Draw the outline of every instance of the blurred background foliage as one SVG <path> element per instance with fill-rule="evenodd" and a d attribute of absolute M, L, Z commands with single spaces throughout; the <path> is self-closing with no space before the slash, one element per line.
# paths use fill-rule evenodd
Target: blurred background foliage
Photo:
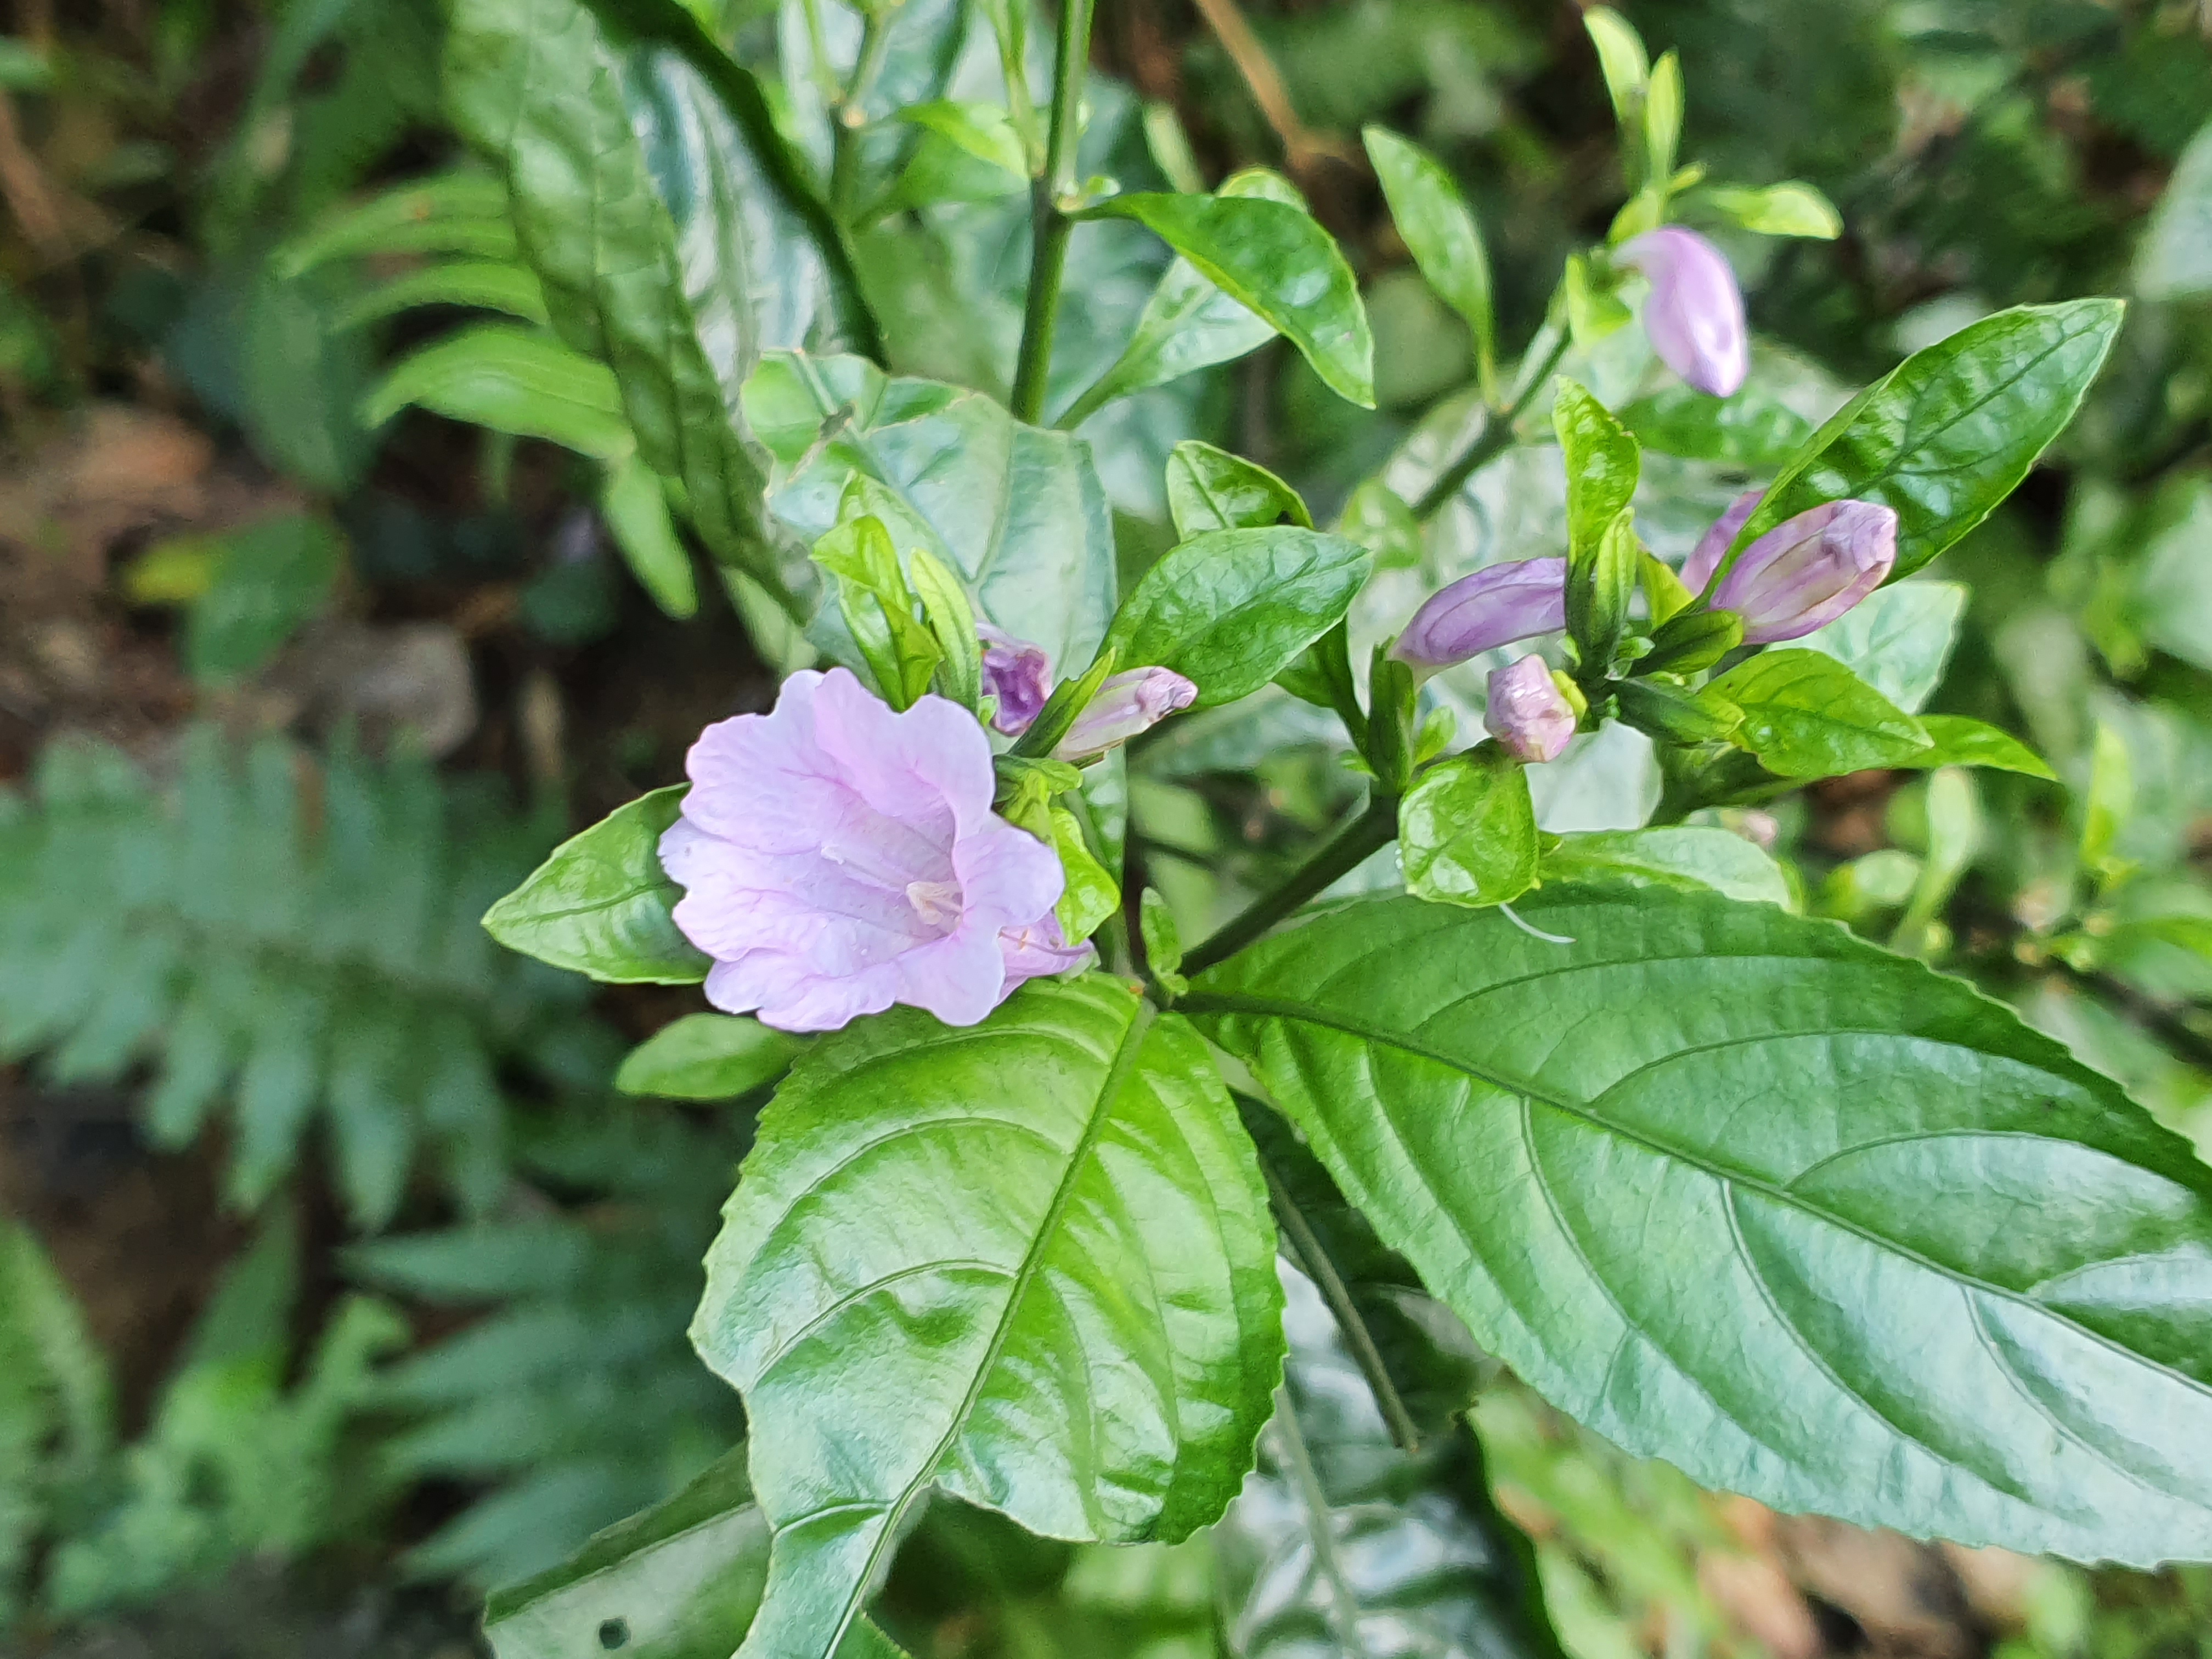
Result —
<path fill-rule="evenodd" d="M 747 1139 L 757 1076 L 620 1094 L 620 1058 L 688 1005 L 646 988 L 599 994 L 493 949 L 476 917 L 568 828 L 672 777 L 700 725 L 765 702 L 787 646 L 701 556 L 591 364 L 555 343 L 494 180 L 469 157 L 445 113 L 436 0 L 16 0 L 0 57 L 0 1650 L 79 1656 L 468 1653 L 478 1599 L 707 1473 L 742 1433 L 742 1412 L 684 1345 L 702 1248 Z M 2110 292 L 2135 300 L 2122 343 L 2081 420 L 2015 498 L 1929 574 L 1971 585 L 1954 637 L 1921 641 L 1935 707 L 2028 735 L 2066 780 L 1862 774 L 1728 823 L 1781 858 L 1799 904 L 1978 980 L 2115 1077 L 2212 1155 L 2212 10 L 2193 0 L 1630 0 L 1626 15 L 1688 71 L 1687 154 L 1731 184 L 1808 179 L 1843 210 L 1838 240 L 1768 241 L 1722 229 L 1762 339 L 1750 398 L 1809 418 L 1911 349 L 2002 305 Z M 1400 1452 L 1305 1279 L 1293 1275 L 1288 1401 L 1244 1497 L 1209 1540 L 1176 1549 L 1069 1549 L 947 1504 L 905 1546 L 884 1615 L 918 1656 L 1452 1654 L 1598 1659 L 2212 1656 L 2212 1571 L 2087 1572 L 1777 1516 L 1621 1456 L 1519 1390 L 1378 1250 L 1346 1237 L 1360 1298 L 1420 1357 L 1420 1451 Z M 1533 332 L 1568 251 L 1602 233 L 1624 190 L 1606 92 L 1574 3 L 1534 0 L 1125 0 L 1102 9 L 1084 167 L 1134 186 L 1206 187 L 1252 164 L 1280 169 L 1347 249 L 1375 320 L 1378 411 L 1340 402 L 1279 342 L 1089 418 L 1126 574 L 1170 540 L 1161 466 L 1176 441 L 1202 436 L 1273 466 L 1331 517 L 1377 471 L 1416 494 L 1468 404 L 1473 343 L 1411 267 L 1358 139 L 1382 122 L 1446 159 L 1486 227 L 1508 347 Z M 1018 332 L 1028 216 L 1004 173 L 928 127 L 878 119 L 841 170 L 813 57 L 850 62 L 860 26 L 836 5 L 702 0 L 693 9 L 760 73 L 789 143 L 831 188 L 895 370 L 1006 392 Z M 1196 933 L 1325 825 L 1352 787 L 1302 706 L 1267 698 L 1169 726 L 1132 759 L 1133 855 Z M 1376 584 L 1385 611 L 1472 563 L 1550 550 L 1559 495 L 1542 451 L 1497 465 Z M 1081 233 L 1048 407 L 1062 410 L 1115 361 L 1166 261 L 1133 225 Z M 999 95 L 984 0 L 909 0 L 894 14 L 876 106 Z M 1676 553 L 1763 460 L 1751 441 L 1662 440 L 1653 538 Z M 1626 823 L 1648 783 L 1620 744 L 1590 745 L 1544 782 L 1554 828 Z M 1322 1179 L 1277 1145 L 1283 1180 Z"/>

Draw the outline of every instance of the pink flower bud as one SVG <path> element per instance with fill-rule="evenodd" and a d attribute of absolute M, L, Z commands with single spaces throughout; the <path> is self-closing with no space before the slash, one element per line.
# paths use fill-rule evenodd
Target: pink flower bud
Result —
<path fill-rule="evenodd" d="M 984 691 L 996 697 L 996 708 L 990 723 L 1004 735 L 1017 736 L 1027 729 L 1042 709 L 1052 690 L 1050 659 L 1042 647 L 1011 635 L 988 623 L 978 623 L 977 633 L 983 645 L 981 668 Z"/>
<path fill-rule="evenodd" d="M 1485 727 L 1506 751 L 1524 763 L 1548 763 L 1560 755 L 1577 728 L 1577 715 L 1540 656 L 1531 653 L 1488 675 Z"/>
<path fill-rule="evenodd" d="M 1759 536 L 1743 550 L 1714 592 L 1712 604 L 1742 617 L 1746 644 L 1765 644 L 1800 638 L 1840 617 L 1881 585 L 1896 562 L 1898 518 L 1890 507 L 1875 503 L 1844 499 L 1804 512 Z"/>
<path fill-rule="evenodd" d="M 1764 495 L 1764 489 L 1753 489 L 1740 495 L 1701 538 L 1680 570 L 1680 580 L 1694 593 L 1701 592 L 1710 581 L 1735 537 Z"/>
<path fill-rule="evenodd" d="M 1668 227 L 1650 231 L 1630 240 L 1615 252 L 1616 262 L 1642 271 L 1651 285 L 1643 314 L 1646 333 L 1661 359 L 1692 387 L 1713 396 L 1726 397 L 1739 390 L 1748 371 L 1747 334 L 1741 295 L 1725 257 L 1706 239 L 1684 228 Z"/>
<path fill-rule="evenodd" d="M 1490 565 L 1441 589 L 1422 605 L 1389 652 L 1419 672 L 1433 672 L 1502 646 L 1565 628 L 1565 560 L 1555 556 Z"/>
<path fill-rule="evenodd" d="M 1054 758 L 1066 762 L 1085 761 L 1131 739 L 1194 702 L 1199 690 L 1193 681 L 1167 668 L 1154 666 L 1124 671 L 1106 679 L 1054 750 Z"/>

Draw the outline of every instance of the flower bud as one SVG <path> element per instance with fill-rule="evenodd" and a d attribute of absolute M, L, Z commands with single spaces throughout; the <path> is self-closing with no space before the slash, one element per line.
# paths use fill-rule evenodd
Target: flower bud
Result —
<path fill-rule="evenodd" d="M 1071 762 L 1090 759 L 1131 739 L 1195 701 L 1198 689 L 1193 681 L 1167 668 L 1153 666 L 1130 670 L 1108 678 L 1053 750 L 1053 758 Z"/>
<path fill-rule="evenodd" d="M 1040 647 L 1014 637 L 988 623 L 978 623 L 976 631 L 984 646 L 981 660 L 982 690 L 996 697 L 996 708 L 990 723 L 1000 733 L 1010 736 L 1020 735 L 1035 720 L 1050 695 L 1052 685 L 1049 655 Z"/>
<path fill-rule="evenodd" d="M 1747 335 L 1741 295 L 1725 257 L 1705 237 L 1677 227 L 1666 227 L 1638 235 L 1616 251 L 1614 260 L 1643 272 L 1651 289 L 1644 310 L 1644 326 L 1655 350 L 1666 364 L 1695 389 L 1718 397 L 1730 396 L 1741 386 L 1748 368 Z"/>
<path fill-rule="evenodd" d="M 1577 731 L 1577 714 L 1541 657 L 1533 653 L 1488 675 L 1485 727 L 1506 751 L 1524 763 L 1547 763 L 1558 757 Z"/>
<path fill-rule="evenodd" d="M 1898 519 L 1893 509 L 1881 504 L 1849 500 L 1830 502 L 1797 515 L 1758 538 L 1742 551 L 1715 591 L 1712 604 L 1742 617 L 1746 644 L 1764 644 L 1800 638 L 1838 618 L 1878 587 L 1895 564 Z"/>
<path fill-rule="evenodd" d="M 1741 493 L 1705 532 L 1680 569 L 1680 580 L 1693 594 L 1701 593 L 1713 576 L 1735 537 L 1765 495 L 1764 489 L 1755 489 Z"/>
<path fill-rule="evenodd" d="M 1431 673 L 1497 647 L 1565 627 L 1566 560 L 1553 556 L 1490 565 L 1439 590 L 1420 606 L 1389 654 L 1413 668 L 1418 675 Z"/>

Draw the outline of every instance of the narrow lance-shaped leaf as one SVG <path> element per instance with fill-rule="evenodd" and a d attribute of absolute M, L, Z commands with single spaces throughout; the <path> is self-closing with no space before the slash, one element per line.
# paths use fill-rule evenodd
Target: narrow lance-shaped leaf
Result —
<path fill-rule="evenodd" d="M 1491 1351 L 1560 1407 L 1634 1454 L 1662 1456 L 1709 1486 L 1919 1535 L 2138 1565 L 2212 1553 L 2212 1174 L 2114 1086 L 1972 989 L 1826 925 L 1711 896 L 1547 888 L 1521 904 L 1539 939 L 1498 916 L 1393 898 L 1350 905 L 1265 942 L 1201 978 L 1182 1006 L 1263 1080 L 1346 1191 Z"/>
<path fill-rule="evenodd" d="M 1589 668 L 1602 669 L 1608 664 L 1624 629 L 1638 573 L 1637 544 L 1630 522 L 1631 505 L 1640 471 L 1639 447 L 1619 421 L 1581 385 L 1563 379 L 1554 405 L 1553 420 L 1565 466 L 1569 542 L 1566 614 L 1569 630 Z"/>
<path fill-rule="evenodd" d="M 504 324 L 481 324 L 445 337 L 402 359 L 363 401 L 360 416 L 367 426 L 380 425 L 409 404 L 512 435 L 541 438 L 602 461 L 618 461 L 635 453 L 635 441 L 623 416 L 615 378 L 601 364 L 543 333 Z"/>
<path fill-rule="evenodd" d="M 1486 391 L 1493 387 L 1496 368 L 1496 344 L 1490 268 L 1480 231 L 1462 192 L 1441 162 L 1419 146 L 1381 127 L 1370 126 L 1363 134 L 1366 152 L 1382 185 L 1399 234 L 1431 287 L 1467 321 L 1474 340 L 1480 380 Z"/>
<path fill-rule="evenodd" d="M 1894 579 L 1912 574 L 1980 522 L 2023 478 L 2043 450 L 2067 426 L 2101 366 L 2119 327 L 2124 307 L 2115 299 L 2087 299 L 2000 311 L 1915 354 L 1831 417 L 1784 470 L 1735 539 L 1735 550 L 1790 517 L 1830 501 L 1851 498 L 1887 505 L 1899 515 Z"/>
<path fill-rule="evenodd" d="M 773 1534 L 768 1589 L 743 1659 L 811 1659 L 830 1652 L 889 1558 L 903 1513 L 933 1484 L 1048 1535 L 1075 1540 L 1177 1540 L 1218 1516 L 1248 1468 L 1280 1363 L 1280 1304 L 1264 1193 L 1249 1142 L 1202 1044 L 1178 1016 L 1153 1016 L 1120 981 L 1032 981 L 979 1027 L 956 1030 L 899 1010 L 822 1042 L 802 1060 L 766 1112 L 708 1263 L 708 1284 L 692 1334 L 702 1357 L 744 1393 L 753 1433 L 752 1480 Z"/>

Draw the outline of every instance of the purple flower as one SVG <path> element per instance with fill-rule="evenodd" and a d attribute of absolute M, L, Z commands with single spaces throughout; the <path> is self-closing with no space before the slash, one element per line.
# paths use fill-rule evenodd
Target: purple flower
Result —
<path fill-rule="evenodd" d="M 1420 606 L 1389 653 L 1420 672 L 1434 672 L 1492 649 L 1565 627 L 1565 560 L 1553 556 L 1490 565 L 1439 590 Z"/>
<path fill-rule="evenodd" d="M 1706 239 L 1684 228 L 1668 227 L 1644 233 L 1625 244 L 1613 255 L 1618 263 L 1639 270 L 1650 283 L 1650 293 L 1643 312 L 1645 331 L 1660 358 L 1693 388 L 1723 398 L 1739 390 L 1748 371 L 1747 337 L 1742 298 L 1726 258 Z"/>
<path fill-rule="evenodd" d="M 901 714 L 871 696 L 847 669 L 793 673 L 769 715 L 741 715 L 707 727 L 686 757 L 692 787 L 659 850 L 668 875 L 687 890 L 673 911 L 680 931 L 715 961 L 705 984 L 709 1002 L 730 1012 L 757 1012 L 763 1023 L 789 1030 L 830 1030 L 898 1001 L 923 1008 L 951 1025 L 975 1024 L 1024 979 L 1075 965 L 1052 914 L 1066 880 L 1054 852 L 993 813 L 994 763 L 983 728 L 956 703 L 928 695 Z"/>
<path fill-rule="evenodd" d="M 984 692 L 995 696 L 998 703 L 991 722 L 994 729 L 1007 736 L 1018 736 L 1028 728 L 1045 704 L 1052 690 L 1050 656 L 1039 646 L 1014 637 L 988 623 L 978 623 L 977 633 L 983 644 L 981 664 Z"/>
<path fill-rule="evenodd" d="M 1485 727 L 1506 751 L 1524 763 L 1548 763 L 1559 756 L 1577 728 L 1577 715 L 1540 656 L 1531 653 L 1488 675 Z"/>
<path fill-rule="evenodd" d="M 1170 714 L 1188 707 L 1197 697 L 1198 687 L 1187 678 L 1167 668 L 1153 666 L 1129 670 L 1108 678 L 1054 750 L 1054 758 L 1067 763 L 1090 759 L 1140 734 Z"/>
<path fill-rule="evenodd" d="M 1892 508 L 1875 503 L 1844 499 L 1798 514 L 1759 536 L 1743 550 L 1715 590 L 1711 604 L 1742 617 L 1746 644 L 1766 644 L 1802 637 L 1844 615 L 1881 584 L 1895 563 L 1898 519 Z M 1702 590 L 1756 503 L 1756 493 L 1741 497 L 1705 535 L 1682 568 L 1685 585 Z"/>

